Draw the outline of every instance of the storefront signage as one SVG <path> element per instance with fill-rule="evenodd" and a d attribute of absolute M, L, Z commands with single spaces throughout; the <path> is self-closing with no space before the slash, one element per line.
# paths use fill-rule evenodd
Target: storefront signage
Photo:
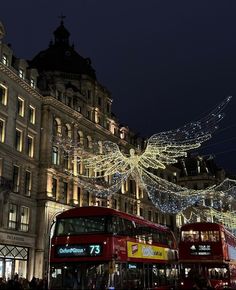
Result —
<path fill-rule="evenodd" d="M 102 253 L 102 248 L 100 244 L 91 244 L 87 245 L 71 245 L 65 246 L 67 245 L 59 246 L 57 247 L 56 252 L 58 257 L 70 257 L 89 256 L 100 256 Z"/>
<path fill-rule="evenodd" d="M 17 245 L 30 247 L 34 247 L 35 243 L 35 239 L 33 238 L 21 235 L 17 235 L 9 233 L 4 232 L 0 232 L 0 243 L 2 244 Z"/>
<path fill-rule="evenodd" d="M 169 249 L 151 245 L 139 243 L 129 242 L 128 240 L 127 245 L 128 253 L 128 257 L 133 258 L 153 259 L 162 260 L 168 260 L 168 251 Z"/>
<path fill-rule="evenodd" d="M 193 245 L 190 247 L 190 251 L 191 255 L 199 255 L 203 256 L 207 255 L 211 255 L 211 245 L 200 245 L 196 244 L 198 245 Z"/>

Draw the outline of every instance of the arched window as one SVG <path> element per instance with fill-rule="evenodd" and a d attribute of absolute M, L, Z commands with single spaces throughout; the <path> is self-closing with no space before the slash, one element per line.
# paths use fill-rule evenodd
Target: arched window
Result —
<path fill-rule="evenodd" d="M 61 120 L 59 118 L 55 118 L 54 120 L 53 127 L 53 133 L 56 137 L 56 135 L 60 135 L 61 133 Z"/>
<path fill-rule="evenodd" d="M 54 146 L 52 148 L 52 164 L 57 165 L 59 165 L 59 152 L 58 147 Z"/>
<path fill-rule="evenodd" d="M 79 144 L 83 144 L 83 132 L 79 130 L 78 129 L 77 136 L 77 143 Z"/>
<path fill-rule="evenodd" d="M 87 136 L 86 141 L 86 147 L 88 148 L 92 148 L 92 140 L 91 136 Z"/>
<path fill-rule="evenodd" d="M 71 125 L 67 124 L 65 124 L 65 133 L 66 137 L 71 138 L 72 138 L 72 134 Z"/>

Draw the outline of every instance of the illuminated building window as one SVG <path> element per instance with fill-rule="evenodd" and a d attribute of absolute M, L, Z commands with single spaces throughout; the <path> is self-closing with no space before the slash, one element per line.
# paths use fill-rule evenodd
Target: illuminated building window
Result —
<path fill-rule="evenodd" d="M 7 66 L 9 65 L 9 63 L 8 56 L 5 54 L 3 54 L 2 57 L 2 63 Z"/>
<path fill-rule="evenodd" d="M 15 147 L 17 151 L 22 152 L 23 144 L 23 132 L 21 130 L 17 129 L 16 130 L 15 143 Z"/>
<path fill-rule="evenodd" d="M 20 68 L 18 72 L 19 73 L 19 77 L 23 79 L 25 78 L 24 70 Z"/>
<path fill-rule="evenodd" d="M 56 197 L 57 193 L 57 179 L 56 178 L 52 178 L 52 193 L 53 197 Z"/>
<path fill-rule="evenodd" d="M 86 144 L 85 144 L 87 148 L 92 148 L 92 140 L 91 136 L 87 136 L 86 140 Z"/>
<path fill-rule="evenodd" d="M 21 205 L 21 210 L 20 225 L 20 230 L 26 232 L 29 230 L 29 212 L 30 212 L 28 207 L 22 206 Z"/>
<path fill-rule="evenodd" d="M 56 135 L 61 135 L 62 131 L 61 120 L 59 118 L 55 118 L 54 120 L 53 129 L 53 133 L 56 137 Z"/>
<path fill-rule="evenodd" d="M 5 120 L 1 119 L 0 120 L 0 142 L 4 143 L 5 139 Z"/>
<path fill-rule="evenodd" d="M 65 133 L 67 137 L 71 138 L 72 137 L 72 133 L 71 126 L 68 124 L 66 124 L 65 127 Z"/>
<path fill-rule="evenodd" d="M 83 144 L 83 132 L 82 131 L 78 131 L 77 134 L 77 141 L 78 145 L 81 144 Z"/>
<path fill-rule="evenodd" d="M 36 87 L 36 83 L 34 79 L 32 77 L 30 80 L 30 86 L 34 88 Z"/>
<path fill-rule="evenodd" d="M 121 139 L 125 139 L 125 132 L 123 131 L 120 132 L 120 137 Z"/>
<path fill-rule="evenodd" d="M 20 176 L 20 170 L 19 166 L 15 165 L 13 167 L 13 192 L 19 193 L 17 192 L 19 192 Z"/>
<path fill-rule="evenodd" d="M 17 104 L 17 111 L 19 116 L 24 117 L 24 99 L 23 99 L 20 97 L 18 97 Z"/>
<path fill-rule="evenodd" d="M 29 109 L 29 121 L 31 124 L 35 124 L 35 117 L 36 109 L 32 106 L 30 104 Z"/>
<path fill-rule="evenodd" d="M 52 163 L 55 165 L 59 165 L 59 152 L 58 147 L 54 146 L 52 148 Z"/>
<path fill-rule="evenodd" d="M 139 193 L 139 199 L 142 199 L 144 197 L 143 192 L 144 191 L 140 188 L 138 189 Z"/>
<path fill-rule="evenodd" d="M 8 228 L 11 229 L 16 229 L 17 223 L 17 205 L 15 204 L 10 203 L 9 206 L 8 222 Z"/>
<path fill-rule="evenodd" d="M 27 196 L 31 196 L 32 184 L 32 175 L 30 171 L 26 171 L 25 174 L 25 195 Z"/>
<path fill-rule="evenodd" d="M 28 135 L 27 138 L 27 153 L 29 157 L 33 158 L 34 156 L 34 137 Z"/>
<path fill-rule="evenodd" d="M 7 87 L 2 84 L 0 84 L 0 103 L 3 105 L 7 105 L 7 95 L 8 91 Z"/>
<path fill-rule="evenodd" d="M 100 118 L 99 113 L 96 109 L 95 114 L 95 122 L 96 124 L 100 124 Z"/>

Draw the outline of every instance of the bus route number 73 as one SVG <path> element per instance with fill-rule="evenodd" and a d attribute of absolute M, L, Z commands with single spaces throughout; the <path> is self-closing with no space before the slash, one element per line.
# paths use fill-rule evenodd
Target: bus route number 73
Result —
<path fill-rule="evenodd" d="M 99 245 L 89 245 L 89 251 L 90 249 L 89 254 L 92 256 L 101 254 L 101 246 Z"/>

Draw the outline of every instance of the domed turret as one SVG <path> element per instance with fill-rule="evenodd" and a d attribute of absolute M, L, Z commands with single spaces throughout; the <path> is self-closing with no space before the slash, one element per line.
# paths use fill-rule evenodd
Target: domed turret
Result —
<path fill-rule="evenodd" d="M 66 28 L 64 27 L 64 23 L 62 20 L 61 23 L 59 27 L 54 31 L 55 42 L 55 46 L 56 44 L 60 45 L 64 45 L 63 44 L 68 46 L 69 44 L 69 38 L 70 34 Z"/>
<path fill-rule="evenodd" d="M 46 50 L 39 52 L 30 62 L 30 67 L 35 68 L 40 72 L 58 71 L 63 72 L 75 74 L 82 74 L 87 75 L 96 80 L 96 75 L 94 70 L 91 64 L 91 60 L 89 58 L 85 58 L 78 54 L 75 50 L 73 45 L 70 45 L 69 40 L 70 33 L 68 31 L 65 27 L 63 21 L 61 21 L 60 25 L 54 32 L 54 42 L 51 42 L 49 46 Z"/>

